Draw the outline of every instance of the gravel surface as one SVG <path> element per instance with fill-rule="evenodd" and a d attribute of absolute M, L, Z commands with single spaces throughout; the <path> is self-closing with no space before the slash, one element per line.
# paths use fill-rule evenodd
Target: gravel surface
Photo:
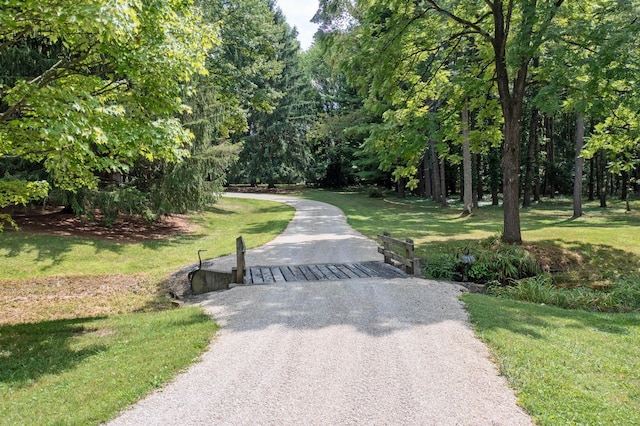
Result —
<path fill-rule="evenodd" d="M 399 279 L 369 279 L 242 286 L 201 296 L 197 302 L 220 324 L 221 330 L 202 360 L 166 387 L 141 401 L 110 424 L 115 425 L 153 424 L 158 425 L 330 425 L 359 424 L 380 425 L 530 425 L 532 420 L 516 405 L 514 395 L 491 361 L 486 347 L 475 338 L 458 297 L 463 289 L 457 285 L 414 278 Z M 347 227 L 341 210 L 325 204 L 279 196 L 260 195 L 254 197 L 274 199 L 294 205 L 298 210 L 291 224 L 283 234 L 265 246 L 248 252 L 248 265 L 300 263 L 348 262 L 379 260 L 375 243 Z M 216 265 L 225 265 L 230 259 L 220 259 Z"/>

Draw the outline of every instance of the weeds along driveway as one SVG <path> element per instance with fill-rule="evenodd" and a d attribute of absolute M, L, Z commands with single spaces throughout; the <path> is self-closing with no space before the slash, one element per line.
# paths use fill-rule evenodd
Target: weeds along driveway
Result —
<path fill-rule="evenodd" d="M 230 290 L 203 295 L 197 302 L 221 325 L 221 331 L 202 360 L 162 390 L 141 401 L 114 421 L 113 425 L 150 424 L 180 425 L 191 424 L 326 425 L 331 424 L 512 425 L 531 424 L 530 419 L 516 404 L 514 395 L 491 362 L 486 347 L 476 339 L 467 321 L 467 316 L 458 297 L 461 290 L 457 285 L 414 278 L 394 279 L 369 278 L 352 280 L 239 286 Z M 269 264 L 343 262 L 379 260 L 375 244 L 348 227 L 340 210 L 322 203 L 288 199 L 299 210 L 284 234 L 267 245 L 249 252 L 248 264 Z"/>

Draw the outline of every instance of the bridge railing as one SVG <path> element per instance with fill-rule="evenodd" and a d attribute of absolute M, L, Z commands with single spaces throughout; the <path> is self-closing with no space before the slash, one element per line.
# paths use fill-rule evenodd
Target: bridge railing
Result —
<path fill-rule="evenodd" d="M 394 238 L 387 232 L 383 232 L 383 234 L 377 236 L 379 243 L 378 252 L 384 256 L 384 262 L 391 265 L 398 267 L 406 273 L 412 275 L 421 275 L 421 271 L 420 260 L 415 257 L 415 248 L 413 240 L 409 239 L 401 240 Z"/>

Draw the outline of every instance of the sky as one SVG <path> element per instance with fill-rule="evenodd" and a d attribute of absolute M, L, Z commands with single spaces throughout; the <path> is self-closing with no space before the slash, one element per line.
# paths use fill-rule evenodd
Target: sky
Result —
<path fill-rule="evenodd" d="M 307 50 L 313 42 L 313 36 L 317 30 L 317 25 L 309 22 L 315 14 L 318 8 L 318 0 L 277 0 L 278 5 L 286 17 L 287 21 L 291 26 L 295 26 L 299 32 L 298 39 L 303 50 Z"/>

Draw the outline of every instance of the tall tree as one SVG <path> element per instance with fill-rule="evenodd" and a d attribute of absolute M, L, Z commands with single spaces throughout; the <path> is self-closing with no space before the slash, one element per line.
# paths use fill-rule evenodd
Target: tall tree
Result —
<path fill-rule="evenodd" d="M 411 76 L 399 88 L 410 87 L 412 93 L 420 93 L 422 99 L 439 84 L 450 59 L 457 50 L 477 46 L 479 58 L 486 63 L 482 77 L 496 84 L 503 121 L 504 146 L 503 159 L 504 226 L 503 239 L 511 243 L 521 243 L 519 207 L 519 178 L 521 119 L 530 63 L 546 39 L 549 28 L 563 4 L 562 0 L 546 1 L 528 0 L 455 2 L 451 1 L 423 0 L 409 4 L 405 2 L 379 1 L 370 3 L 358 2 L 361 34 L 364 55 L 373 57 L 366 63 L 377 76 L 378 89 L 393 90 L 390 86 L 398 82 L 387 77 L 391 74 Z M 323 13 L 348 10 L 351 3 L 326 0 L 321 3 Z M 415 108 L 426 108 L 425 104 L 412 96 L 411 101 Z"/>
<path fill-rule="evenodd" d="M 229 168 L 237 159 L 241 146 L 236 143 L 248 129 L 248 109 L 271 111 L 280 94 L 267 82 L 281 73 L 282 67 L 276 56 L 279 28 L 274 21 L 274 13 L 268 0 L 197 0 L 206 22 L 220 22 L 219 44 L 213 47 L 207 58 L 206 67 L 209 72 L 194 79 L 194 88 L 186 99 L 192 110 L 183 116 L 183 123 L 194 135 L 189 157 L 177 164 L 164 164 L 152 191 L 153 203 L 160 212 L 181 212 L 198 209 L 214 201 L 222 191 Z"/>
<path fill-rule="evenodd" d="M 584 143 L 585 128 L 584 117 L 583 113 L 578 113 L 576 119 L 576 154 L 574 178 L 573 205 L 573 217 L 576 218 L 581 217 L 583 213 L 582 208 L 582 183 L 583 175 L 584 159 L 582 156 L 582 150 Z"/>
<path fill-rule="evenodd" d="M 196 74 L 206 72 L 204 65 L 207 50 L 218 42 L 214 27 L 201 22 L 201 15 L 190 1 L 121 1 L 116 5 L 109 0 L 61 1 L 4 1 L 0 24 L 0 160 L 22 159 L 34 164 L 41 164 L 47 173 L 48 182 L 9 178 L 0 179 L 0 206 L 29 201 L 47 194 L 50 183 L 61 189 L 75 191 L 82 187 L 97 188 L 100 174 L 128 171 L 138 159 L 176 161 L 186 157 L 191 135 L 175 116 L 185 111 L 182 94 L 184 85 Z"/>
<path fill-rule="evenodd" d="M 272 187 L 279 182 L 293 182 L 302 180 L 311 160 L 307 134 L 310 129 L 316 114 L 316 108 L 310 79 L 302 67 L 300 47 L 297 39 L 297 30 L 287 24 L 282 13 L 278 8 L 274 15 L 275 23 L 279 30 L 276 59 L 282 64 L 282 73 L 268 81 L 272 88 L 283 95 L 276 102 L 273 111 L 253 110 L 250 117 L 249 135 L 244 139 L 244 145 L 237 168 L 237 174 L 252 182 L 261 181 Z"/>

